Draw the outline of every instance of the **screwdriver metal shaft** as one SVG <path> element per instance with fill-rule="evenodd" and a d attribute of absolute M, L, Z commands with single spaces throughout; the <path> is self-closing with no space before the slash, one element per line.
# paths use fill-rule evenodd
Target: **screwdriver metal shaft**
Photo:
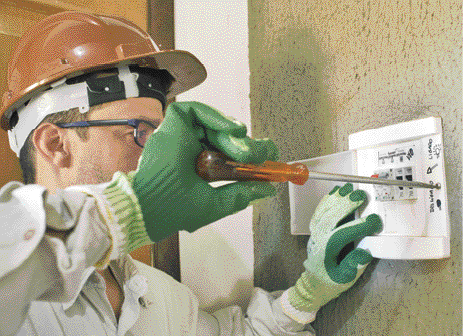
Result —
<path fill-rule="evenodd" d="M 356 183 L 388 185 L 419 188 L 440 189 L 440 184 L 429 184 L 421 182 L 416 181 L 396 180 L 392 180 L 380 178 L 366 177 L 350 175 L 336 174 L 320 172 L 313 171 L 309 171 L 309 179 L 329 180 L 338 181 Z"/>

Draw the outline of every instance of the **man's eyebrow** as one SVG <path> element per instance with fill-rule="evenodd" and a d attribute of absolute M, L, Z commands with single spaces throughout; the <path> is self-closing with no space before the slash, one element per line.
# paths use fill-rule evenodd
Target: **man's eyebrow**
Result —
<path fill-rule="evenodd" d="M 156 124 L 160 124 L 161 123 L 161 119 L 159 118 L 155 119 L 146 117 L 147 116 L 139 116 L 134 119 L 138 119 L 150 122 L 156 125 Z"/>

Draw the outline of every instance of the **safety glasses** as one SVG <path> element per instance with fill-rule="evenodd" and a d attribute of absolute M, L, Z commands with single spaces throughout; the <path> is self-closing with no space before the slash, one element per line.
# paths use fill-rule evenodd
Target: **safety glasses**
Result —
<path fill-rule="evenodd" d="M 149 137 L 154 131 L 157 128 L 150 122 L 145 120 L 139 119 L 118 119 L 116 120 L 100 120 L 82 121 L 67 123 L 56 123 L 56 125 L 61 128 L 85 127 L 100 126 L 109 126 L 126 125 L 130 126 L 134 128 L 134 140 L 137 145 L 143 148 L 147 141 Z"/>

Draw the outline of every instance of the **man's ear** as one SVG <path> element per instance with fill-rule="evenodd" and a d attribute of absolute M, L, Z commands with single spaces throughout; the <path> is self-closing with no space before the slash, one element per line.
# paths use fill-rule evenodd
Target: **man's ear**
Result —
<path fill-rule="evenodd" d="M 36 128 L 32 137 L 32 141 L 37 151 L 38 155 L 42 156 L 47 161 L 60 168 L 65 168 L 70 166 L 71 159 L 70 146 L 70 142 L 67 130 L 50 123 L 43 123 Z"/>

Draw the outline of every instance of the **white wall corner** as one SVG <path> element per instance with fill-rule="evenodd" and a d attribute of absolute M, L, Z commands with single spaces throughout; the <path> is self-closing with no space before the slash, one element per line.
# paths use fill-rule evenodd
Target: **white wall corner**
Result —
<path fill-rule="evenodd" d="M 250 117 L 250 97 L 248 35 L 248 18 L 247 1 L 243 0 L 234 1 L 232 7 L 228 1 L 205 0 L 200 2 L 189 0 L 175 2 L 175 48 L 189 51 L 201 60 L 207 69 L 208 77 L 203 84 L 179 96 L 177 101 L 199 101 L 212 106 L 246 124 L 250 133 L 251 128 Z M 254 257 L 252 227 L 252 207 L 228 217 L 199 230 L 192 234 L 181 232 L 180 237 L 181 279 L 197 296 L 202 308 L 216 309 L 235 304 L 246 309 L 253 286 L 253 277 Z"/>

